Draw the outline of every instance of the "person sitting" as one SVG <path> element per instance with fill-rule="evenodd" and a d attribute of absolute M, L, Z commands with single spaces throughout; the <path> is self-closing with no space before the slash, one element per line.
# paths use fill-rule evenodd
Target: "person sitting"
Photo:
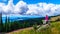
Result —
<path fill-rule="evenodd" d="M 45 20 L 44 19 L 43 24 L 48 24 L 48 15 L 46 15 Z"/>
<path fill-rule="evenodd" d="M 48 16 L 47 14 L 45 18 L 46 24 L 48 24 Z"/>

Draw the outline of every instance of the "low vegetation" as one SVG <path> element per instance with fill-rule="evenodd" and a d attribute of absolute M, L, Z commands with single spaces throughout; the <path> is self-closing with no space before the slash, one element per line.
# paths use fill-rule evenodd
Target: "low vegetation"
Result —
<path fill-rule="evenodd" d="M 29 29 L 25 29 L 21 31 L 16 32 L 12 32 L 9 34 L 60 34 L 60 21 L 58 22 L 52 22 L 50 26 L 48 27 L 50 28 L 44 29 L 39 30 L 41 31 L 36 31 L 36 33 L 34 29 L 27 30 Z"/>

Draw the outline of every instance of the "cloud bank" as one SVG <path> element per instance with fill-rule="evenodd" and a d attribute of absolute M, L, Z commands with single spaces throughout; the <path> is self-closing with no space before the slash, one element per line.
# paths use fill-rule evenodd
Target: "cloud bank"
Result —
<path fill-rule="evenodd" d="M 31 4 L 27 4 L 27 3 L 23 1 L 19 1 L 16 5 L 13 4 L 13 0 L 9 0 L 8 5 L 7 5 L 4 3 L 0 3 L 0 14 L 2 12 L 4 14 L 14 14 L 27 15 L 36 15 L 43 16 L 47 15 L 51 16 L 58 15 L 60 14 L 60 5 L 58 4 L 47 3 L 43 3 Z"/>

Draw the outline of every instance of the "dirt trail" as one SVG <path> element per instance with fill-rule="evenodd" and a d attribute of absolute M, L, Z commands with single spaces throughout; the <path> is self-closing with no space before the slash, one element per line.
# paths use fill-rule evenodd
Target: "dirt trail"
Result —
<path fill-rule="evenodd" d="M 32 27 L 27 27 L 29 28 L 20 29 L 7 33 L 5 34 L 9 34 L 13 32 L 19 32 L 23 30 L 30 30 L 34 28 Z"/>

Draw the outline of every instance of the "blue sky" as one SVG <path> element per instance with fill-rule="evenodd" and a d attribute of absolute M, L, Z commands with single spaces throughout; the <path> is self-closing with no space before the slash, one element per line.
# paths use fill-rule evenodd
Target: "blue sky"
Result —
<path fill-rule="evenodd" d="M 40 2 L 51 3 L 56 4 L 60 4 L 60 0 L 22 0 L 28 4 L 35 4 Z M 0 2 L 6 3 L 7 4 L 9 0 L 0 0 Z M 21 0 L 14 0 L 13 3 L 15 4 L 19 2 Z"/>

